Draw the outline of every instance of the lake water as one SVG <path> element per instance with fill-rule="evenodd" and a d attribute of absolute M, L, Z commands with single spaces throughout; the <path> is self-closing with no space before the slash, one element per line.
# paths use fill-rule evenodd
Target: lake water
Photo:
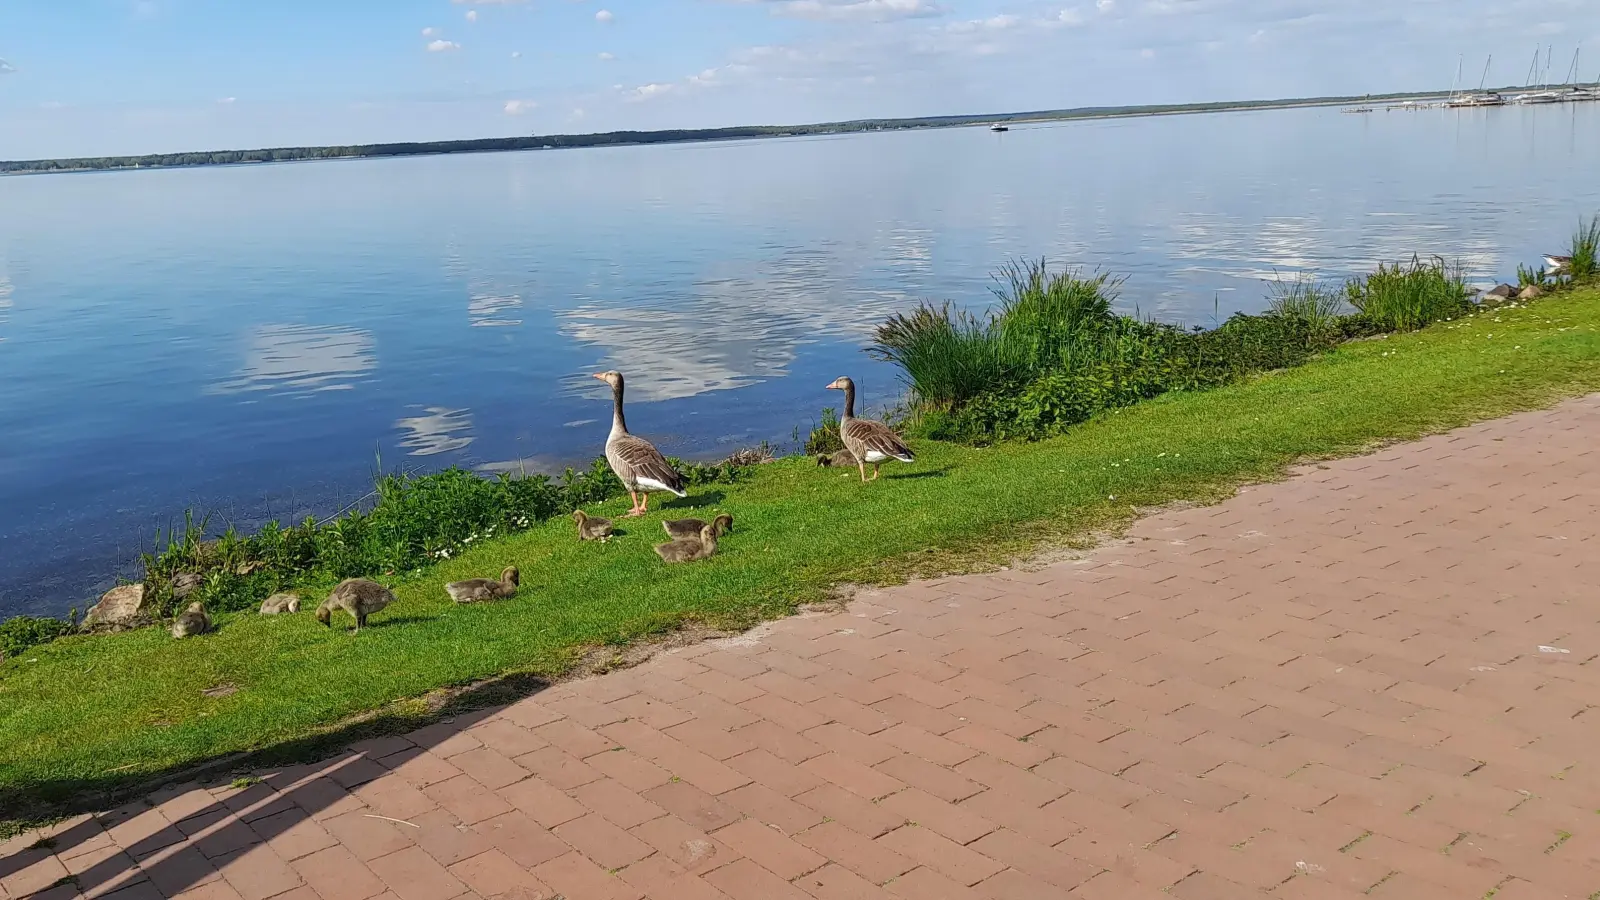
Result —
<path fill-rule="evenodd" d="M 839 398 L 822 387 L 839 374 L 852 374 L 875 406 L 900 393 L 893 371 L 860 352 L 876 322 L 925 298 L 984 305 L 992 271 L 1011 257 L 1038 257 L 1126 274 L 1122 307 L 1169 320 L 1204 324 L 1264 305 L 1264 278 L 1303 270 L 1341 278 L 1414 253 L 1459 258 L 1477 283 L 1514 278 L 1516 265 L 1562 249 L 1579 216 L 1599 210 L 1600 103 L 1487 110 L 1350 114 L 1318 109 L 1020 125 L 1003 134 L 967 129 L 728 143 L 94 174 L 0 178 L 0 614 L 61 612 L 105 590 L 155 534 L 193 509 L 242 527 L 330 512 L 366 493 L 375 467 L 554 470 L 599 455 L 609 423 L 605 388 L 585 373 L 615 367 L 628 374 L 630 425 L 672 455 L 708 459 L 763 440 L 787 441 Z"/>

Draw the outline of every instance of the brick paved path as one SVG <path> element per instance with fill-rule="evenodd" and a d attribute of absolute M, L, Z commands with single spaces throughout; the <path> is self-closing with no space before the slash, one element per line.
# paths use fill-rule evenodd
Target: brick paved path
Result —
<path fill-rule="evenodd" d="M 48 849 L 13 840 L 0 854 L 0 899 L 78 896 L 313 900 L 517 898 L 701 900 L 1163 898 L 1433 898 L 1510 900 L 1600 897 L 1600 625 L 1600 396 L 1305 471 L 1286 483 L 1249 489 L 1222 506 L 1163 514 L 1139 523 L 1129 543 L 1044 570 L 952 579 L 866 594 L 841 614 L 793 618 L 739 639 L 672 652 L 638 668 L 552 689 L 507 709 L 367 744 L 324 764 L 277 771 L 247 790 L 185 786 L 102 816 L 63 824 Z"/>

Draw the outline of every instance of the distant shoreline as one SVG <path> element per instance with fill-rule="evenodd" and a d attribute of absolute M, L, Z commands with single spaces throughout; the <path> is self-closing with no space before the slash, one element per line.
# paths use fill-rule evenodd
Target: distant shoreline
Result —
<path fill-rule="evenodd" d="M 634 131 L 422 142 L 213 151 L 97 157 L 0 161 L 0 175 L 28 175 L 180 168 L 299 161 L 397 157 L 687 143 L 991 125 L 1317 107 L 1356 103 L 1432 99 L 1447 96 L 1449 92 L 1430 91 L 1367 95 L 1205 103 L 1073 108 L 1069 109 L 955 116 L 861 120 L 789 126 L 740 126 L 724 128 Z"/>

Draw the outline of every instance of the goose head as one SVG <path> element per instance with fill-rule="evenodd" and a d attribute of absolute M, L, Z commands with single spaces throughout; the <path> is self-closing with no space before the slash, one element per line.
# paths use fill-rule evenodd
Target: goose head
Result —
<path fill-rule="evenodd" d="M 605 382 L 615 390 L 622 386 L 623 382 L 623 374 L 616 370 L 609 370 L 604 372 L 592 373 L 592 377 L 598 380 Z"/>
<path fill-rule="evenodd" d="M 725 513 L 717 516 L 711 524 L 718 533 L 730 533 L 733 528 L 733 519 L 731 515 Z"/>
<path fill-rule="evenodd" d="M 508 566 L 503 570 L 501 581 L 514 586 L 520 586 L 520 572 L 516 566 Z"/>
<path fill-rule="evenodd" d="M 825 387 L 825 389 L 834 390 L 851 390 L 854 386 L 853 381 L 849 377 L 841 376 Z"/>

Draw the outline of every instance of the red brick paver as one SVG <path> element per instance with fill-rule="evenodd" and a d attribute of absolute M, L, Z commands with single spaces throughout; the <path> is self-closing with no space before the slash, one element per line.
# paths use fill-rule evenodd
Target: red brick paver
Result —
<path fill-rule="evenodd" d="M 1600 891 L 1599 617 L 1592 605 L 1600 578 L 1600 403 L 1593 397 L 1337 462 L 1304 467 L 1283 483 L 1247 488 L 1223 505 L 1152 515 L 1120 542 L 1078 561 L 864 593 L 838 614 L 799 616 L 736 638 L 668 652 L 635 669 L 560 686 L 510 707 L 359 745 L 330 761 L 269 772 L 247 790 L 189 784 L 0 844 L 0 899 L 76 897 L 326 900 L 889 898 L 1459 898 L 1588 898 Z"/>

